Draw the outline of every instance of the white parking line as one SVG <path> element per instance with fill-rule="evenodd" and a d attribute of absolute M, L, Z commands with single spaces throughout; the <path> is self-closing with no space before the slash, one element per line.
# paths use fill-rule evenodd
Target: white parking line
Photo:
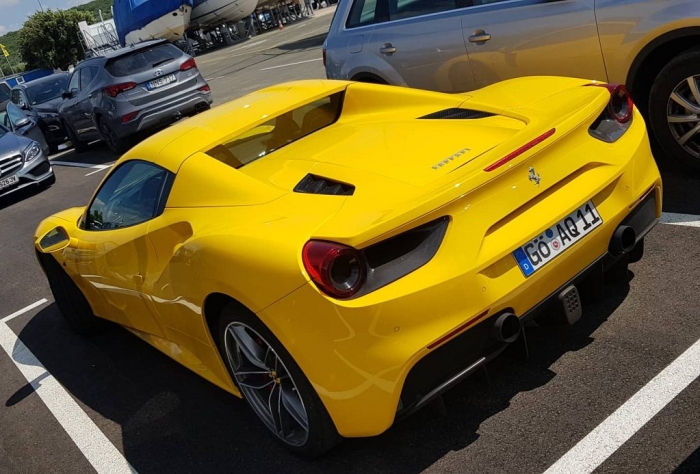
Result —
<path fill-rule="evenodd" d="M 260 69 L 260 71 L 265 71 L 280 68 L 296 65 L 308 63 L 322 60 L 322 58 L 317 58 L 309 60 L 308 60 L 291 63 L 282 65 L 274 66 L 266 68 Z"/>
<path fill-rule="evenodd" d="M 99 173 L 107 169 L 111 168 L 112 165 L 108 166 L 103 166 L 95 171 L 93 171 L 89 173 L 88 173 L 84 176 L 90 176 L 94 174 Z"/>
<path fill-rule="evenodd" d="M 68 393 L 6 324 L 11 319 L 26 313 L 48 301 L 44 299 L 0 320 L 0 345 L 8 355 L 63 428 L 93 467 L 99 473 L 132 474 L 136 473 L 135 469 L 131 466 L 118 449 L 114 446 Z"/>
<path fill-rule="evenodd" d="M 686 226 L 692 227 L 696 227 L 700 228 L 700 216 L 698 215 L 683 214 L 671 213 L 663 213 L 660 222 L 664 224 Z"/>
<path fill-rule="evenodd" d="M 599 466 L 688 386 L 700 376 L 700 339 L 634 395 L 545 472 L 545 474 L 587 474 L 592 472 Z"/>
<path fill-rule="evenodd" d="M 46 303 L 47 301 L 46 299 L 42 299 L 10 315 L 0 319 L 0 323 L 6 323 L 12 319 L 13 319 L 32 310 L 33 309 Z"/>
<path fill-rule="evenodd" d="M 86 168 L 102 170 L 111 167 L 114 163 L 108 164 L 94 164 L 75 162 L 68 162 L 64 161 L 50 160 L 51 164 L 54 165 L 70 167 Z"/>

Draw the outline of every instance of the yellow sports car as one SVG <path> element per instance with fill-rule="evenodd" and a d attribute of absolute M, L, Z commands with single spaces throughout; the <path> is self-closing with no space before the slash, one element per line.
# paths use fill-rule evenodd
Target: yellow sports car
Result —
<path fill-rule="evenodd" d="M 306 455 L 320 455 L 343 437 L 375 436 L 440 395 L 523 337 L 522 320 L 542 314 L 569 324 L 581 317 L 579 285 L 602 286 L 605 277 L 642 258 L 644 236 L 659 220 L 662 203 L 662 182 L 650 150 L 643 120 L 624 87 L 566 78 L 536 77 L 510 80 L 467 94 L 446 94 L 379 85 L 321 80 L 282 84 L 255 92 L 174 126 L 133 148 L 114 165 L 86 207 L 69 209 L 44 220 L 35 233 L 35 249 L 59 308 L 72 328 L 85 334 L 99 329 L 102 318 L 120 324 L 185 366 L 229 392 L 244 397 L 267 428 L 290 449 Z"/>

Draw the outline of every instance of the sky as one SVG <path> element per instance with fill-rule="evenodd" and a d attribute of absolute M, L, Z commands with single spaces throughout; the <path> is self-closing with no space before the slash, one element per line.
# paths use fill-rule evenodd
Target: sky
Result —
<path fill-rule="evenodd" d="M 90 0 L 0 0 L 0 35 L 20 29 L 27 17 L 39 9 L 39 1 L 45 10 L 49 8 L 54 9 L 65 9 L 89 2 Z"/>

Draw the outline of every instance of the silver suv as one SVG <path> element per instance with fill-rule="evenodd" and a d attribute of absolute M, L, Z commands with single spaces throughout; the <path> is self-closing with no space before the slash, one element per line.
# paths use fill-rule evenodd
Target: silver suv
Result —
<path fill-rule="evenodd" d="M 696 170 L 700 170 L 700 0 L 347 0 L 339 4 L 324 46 L 327 78 L 384 83 L 449 92 L 463 92 L 514 77 L 532 75 L 553 75 L 579 77 L 626 84 L 648 121 L 651 131 L 665 152 Z"/>
<path fill-rule="evenodd" d="M 135 135 L 163 127 L 185 116 L 192 115 L 209 109 L 212 102 L 210 88 L 198 70 L 194 59 L 166 41 L 149 41 L 115 51 L 103 56 L 81 62 L 74 70 L 68 84 L 68 91 L 64 92 L 63 101 L 58 110 L 60 120 L 77 152 L 85 151 L 88 141 L 103 139 L 114 152 L 122 153 L 127 149 Z"/>

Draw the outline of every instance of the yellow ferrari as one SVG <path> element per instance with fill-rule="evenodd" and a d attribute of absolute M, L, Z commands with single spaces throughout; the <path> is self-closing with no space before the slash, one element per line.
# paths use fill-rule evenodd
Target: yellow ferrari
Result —
<path fill-rule="evenodd" d="M 397 420 L 426 405 L 513 344 L 523 342 L 522 321 L 542 315 L 571 325 L 581 316 L 579 289 L 584 283 L 595 288 L 642 257 L 644 237 L 660 219 L 663 183 L 651 154 L 643 120 L 624 87 L 568 78 L 532 77 L 506 81 L 468 94 L 446 94 L 379 85 L 321 80 L 289 83 L 263 89 L 173 126 L 133 148 L 116 163 L 85 207 L 69 209 L 44 220 L 35 233 L 35 249 L 59 308 L 70 326 L 82 333 L 95 332 L 106 319 L 123 326 L 170 357 L 232 394 L 245 398 L 266 427 L 288 448 L 306 455 L 320 455 L 344 437 L 376 436 Z"/>

